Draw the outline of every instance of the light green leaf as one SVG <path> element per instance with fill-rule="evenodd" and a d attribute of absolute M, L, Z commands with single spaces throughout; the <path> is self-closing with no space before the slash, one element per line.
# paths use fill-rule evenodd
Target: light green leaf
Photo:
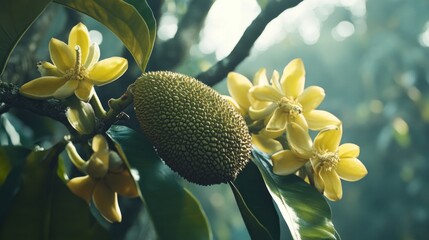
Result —
<path fill-rule="evenodd" d="M 152 220 L 157 233 L 160 239 L 177 239 L 198 240 L 211 239 L 211 231 L 204 213 L 199 203 L 188 190 L 179 185 L 176 180 L 175 175 L 159 158 L 152 146 L 143 135 L 123 126 L 112 126 L 108 132 L 112 139 L 119 143 L 127 157 L 128 161 L 132 167 L 137 168 L 140 177 L 139 184 L 147 209 Z"/>
<path fill-rule="evenodd" d="M 64 5 L 92 17 L 110 29 L 124 44 L 133 56 L 141 70 L 144 71 L 150 56 L 154 42 L 153 35 L 155 31 L 155 24 L 153 24 L 154 20 L 148 20 L 152 25 L 148 26 L 145 19 L 149 19 L 149 15 L 150 7 L 140 11 L 145 14 L 142 16 L 138 10 L 133 6 L 122 0 L 54 0 L 54 2 Z"/>
<path fill-rule="evenodd" d="M 51 1 L 52 0 L 40 0 L 36 1 L 32 0 L 17 0 L 11 1 L 1 0 L 0 3 L 0 72 L 0 76 L 4 70 L 9 57 L 12 51 L 22 36 L 34 21 L 42 12 Z"/>
<path fill-rule="evenodd" d="M 280 234 L 279 217 L 275 209 L 274 204 L 258 169 L 251 161 L 242 172 L 238 176 L 231 188 L 232 189 L 242 216 L 248 230 L 250 236 L 254 239 L 280 239 Z"/>
<path fill-rule="evenodd" d="M 18 192 L 8 210 L 0 222 L 0 239 L 8 239 L 23 240 L 32 239 L 36 240 L 49 239 L 55 239 L 70 240 L 79 239 L 83 240 L 102 239 L 108 239 L 108 234 L 91 215 L 88 205 L 69 191 L 65 184 L 57 177 L 56 161 L 57 155 L 55 150 L 32 152 L 26 159 L 22 174 L 22 183 Z"/>
<path fill-rule="evenodd" d="M 255 149 L 252 152 L 252 159 L 259 169 L 264 179 L 266 185 L 282 216 L 285 220 L 288 226 L 294 240 L 336 239 L 334 226 L 331 219 L 331 213 L 329 205 L 320 193 L 313 187 L 306 183 L 300 178 L 294 175 L 282 176 L 275 175 L 272 171 L 272 167 L 268 161 L 269 157 L 265 154 Z"/>

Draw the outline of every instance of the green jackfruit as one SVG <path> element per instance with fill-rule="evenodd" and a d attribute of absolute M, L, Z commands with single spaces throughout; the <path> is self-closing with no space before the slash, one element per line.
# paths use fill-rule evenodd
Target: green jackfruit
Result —
<path fill-rule="evenodd" d="M 225 100 L 215 91 L 192 77 L 177 73 L 162 71 L 158 72 L 149 72 L 142 75 L 135 83 L 132 89 L 134 97 L 134 108 L 142 129 L 155 147 L 158 154 L 168 166 L 189 181 L 203 185 L 208 185 L 232 181 L 245 166 L 250 158 L 251 138 L 244 120 L 240 114 Z"/>

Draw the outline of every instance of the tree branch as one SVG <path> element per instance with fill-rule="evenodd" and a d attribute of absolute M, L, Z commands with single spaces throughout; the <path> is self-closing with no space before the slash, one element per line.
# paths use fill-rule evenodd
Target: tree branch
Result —
<path fill-rule="evenodd" d="M 49 117 L 62 123 L 66 126 L 70 125 L 65 114 L 66 108 L 60 101 L 55 99 L 43 100 L 36 100 L 27 98 L 23 96 L 19 93 L 19 89 L 16 85 L 0 81 L 0 103 L 6 104 L 7 106 L 25 109 L 40 115 Z"/>
<path fill-rule="evenodd" d="M 56 99 L 38 100 L 25 97 L 19 93 L 19 87 L 13 84 L 0 81 L 0 113 L 7 110 L 11 107 L 13 107 L 27 110 L 39 115 L 48 117 L 62 123 L 69 131 L 75 140 L 88 140 L 93 134 L 102 133 L 108 130 L 110 126 L 121 120 L 127 120 L 128 116 L 122 112 L 127 107 L 132 104 L 133 100 L 132 95 L 127 91 L 118 99 L 112 99 L 109 103 L 110 108 L 105 117 L 98 119 L 93 133 L 86 136 L 80 135 L 70 124 L 66 116 L 67 106 L 61 101 Z"/>
<path fill-rule="evenodd" d="M 231 53 L 226 57 L 218 62 L 208 70 L 197 75 L 196 78 L 210 86 L 212 86 L 222 80 L 229 72 L 234 70 L 249 54 L 254 43 L 263 31 L 268 23 L 279 15 L 285 10 L 299 4 L 303 0 L 272 0 L 253 21 L 249 27 L 248 27 Z"/>

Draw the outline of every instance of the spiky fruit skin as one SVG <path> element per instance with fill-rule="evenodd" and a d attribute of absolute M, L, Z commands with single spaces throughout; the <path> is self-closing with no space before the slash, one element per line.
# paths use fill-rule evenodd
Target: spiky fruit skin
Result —
<path fill-rule="evenodd" d="M 233 181 L 241 170 L 245 167 L 250 157 L 251 143 L 251 138 L 244 120 L 240 114 L 225 100 L 215 91 L 192 77 L 177 73 L 162 71 L 158 72 L 149 72 L 142 75 L 135 83 L 133 90 L 135 112 L 143 131 L 148 137 L 156 149 L 158 154 L 170 168 L 189 181 L 202 185 L 209 185 Z"/>

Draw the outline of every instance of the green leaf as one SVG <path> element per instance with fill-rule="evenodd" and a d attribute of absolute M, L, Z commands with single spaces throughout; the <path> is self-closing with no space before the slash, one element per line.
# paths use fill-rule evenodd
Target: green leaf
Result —
<path fill-rule="evenodd" d="M 252 152 L 252 159 L 259 169 L 263 177 L 267 187 L 281 214 L 285 220 L 288 226 L 294 240 L 317 239 L 336 239 L 334 226 L 331 219 L 331 213 L 329 205 L 320 193 L 313 187 L 305 182 L 300 178 L 294 175 L 282 176 L 278 176 L 272 172 L 272 167 L 268 161 L 269 157 L 265 154 L 255 149 Z"/>
<path fill-rule="evenodd" d="M 133 6 L 122 0 L 54 0 L 54 2 L 64 5 L 92 17 L 110 29 L 124 44 L 133 56 L 141 70 L 144 71 L 150 56 L 153 47 L 155 27 L 154 20 L 150 19 L 149 15 L 150 8 L 139 7 L 140 12 Z M 151 25 L 149 27 L 146 22 L 145 17 Z"/>
<path fill-rule="evenodd" d="M 26 158 L 22 173 L 22 183 L 19 190 L 5 216 L 1 219 L 0 226 L 0 239 L 8 239 L 23 240 L 32 239 L 36 240 L 49 239 L 58 239 L 69 240 L 80 239 L 84 240 L 99 239 L 108 239 L 108 234 L 91 215 L 88 205 L 82 200 L 71 193 L 64 183 L 57 177 L 56 160 L 57 155 L 52 150 L 33 152 Z"/>
<path fill-rule="evenodd" d="M 19 146 L 4 146 L 0 148 L 0 220 L 8 210 L 13 200 L 19 189 L 21 182 L 21 174 L 26 157 L 31 151 Z"/>
<path fill-rule="evenodd" d="M 211 239 L 211 231 L 206 217 L 199 203 L 188 190 L 179 185 L 176 180 L 175 175 L 158 157 L 152 146 L 144 136 L 124 126 L 112 126 L 108 133 L 115 141 L 119 143 L 132 167 L 137 168 L 140 176 L 139 185 L 148 211 L 151 217 L 157 233 L 160 239 L 185 239 L 190 240 Z"/>
<path fill-rule="evenodd" d="M 127 3 L 135 7 L 136 9 L 144 19 L 147 25 L 149 30 L 152 47 L 155 41 L 156 35 L 156 22 L 153 13 L 151 9 L 145 0 L 125 0 Z"/>
<path fill-rule="evenodd" d="M 280 232 L 279 219 L 270 194 L 267 189 L 260 173 L 254 163 L 250 162 L 242 172 L 238 176 L 231 188 L 232 189 L 242 216 L 250 235 L 254 239 L 280 239 Z"/>
<path fill-rule="evenodd" d="M 37 1 L 31 0 L 17 0 L 11 1 L 1 0 L 0 3 L 0 72 L 0 76 L 4 70 L 9 57 L 12 51 L 22 36 L 34 21 L 42 12 L 51 1 L 52 0 L 41 0 Z"/>
<path fill-rule="evenodd" d="M 238 206 L 246 226 L 250 235 L 252 239 L 273 239 L 273 238 L 266 228 L 259 221 L 251 211 L 247 205 L 246 204 L 242 196 L 239 191 L 234 184 L 235 183 L 230 182 L 230 186 L 232 190 Z"/>

